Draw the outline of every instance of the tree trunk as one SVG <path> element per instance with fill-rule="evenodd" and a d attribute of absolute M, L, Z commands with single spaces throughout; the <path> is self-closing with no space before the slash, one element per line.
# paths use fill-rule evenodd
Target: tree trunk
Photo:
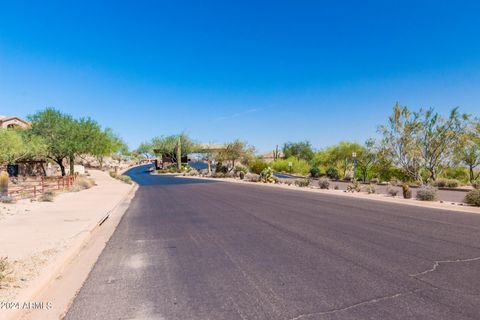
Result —
<path fill-rule="evenodd" d="M 208 173 L 211 174 L 211 160 L 207 160 L 208 168 Z"/>
<path fill-rule="evenodd" d="M 181 172 L 182 167 L 181 166 L 181 141 L 179 137 L 177 145 L 177 162 L 178 172 Z"/>
<path fill-rule="evenodd" d="M 54 161 L 59 165 L 61 171 L 61 175 L 64 176 L 66 175 L 65 170 L 65 166 L 63 164 L 63 159 L 58 159 Z"/>
<path fill-rule="evenodd" d="M 70 174 L 70 175 L 74 175 L 74 156 L 70 156 L 69 158 Z"/>
<path fill-rule="evenodd" d="M 469 170 L 470 182 L 472 183 L 475 179 L 474 173 L 474 169 L 472 165 L 469 165 Z"/>

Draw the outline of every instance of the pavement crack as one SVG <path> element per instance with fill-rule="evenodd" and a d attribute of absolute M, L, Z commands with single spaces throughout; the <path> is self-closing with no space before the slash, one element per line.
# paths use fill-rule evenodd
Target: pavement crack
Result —
<path fill-rule="evenodd" d="M 433 267 L 424 271 L 415 274 L 411 274 L 408 276 L 412 277 L 416 277 L 420 276 L 436 271 L 436 269 L 441 265 L 439 264 L 454 263 L 471 262 L 480 260 L 480 257 L 475 257 L 473 258 L 464 259 L 450 260 L 438 260 L 434 261 Z"/>
<path fill-rule="evenodd" d="M 293 320 L 308 319 L 309 317 L 327 315 L 349 310 L 362 306 L 376 303 L 387 300 L 398 298 L 407 295 L 419 292 L 426 289 L 420 288 L 404 292 L 401 292 L 390 295 L 378 297 L 368 300 L 356 303 L 345 307 L 339 308 L 334 309 L 321 312 L 302 314 L 288 320 Z"/>

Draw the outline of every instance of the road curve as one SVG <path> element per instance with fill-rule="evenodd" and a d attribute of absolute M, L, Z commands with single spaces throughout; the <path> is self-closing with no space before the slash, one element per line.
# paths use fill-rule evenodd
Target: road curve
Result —
<path fill-rule="evenodd" d="M 130 171 L 129 175 L 141 185 L 137 194 L 67 314 L 66 319 L 275 319 L 449 319 L 480 319 L 480 215 L 439 210 L 331 195 L 239 184 L 163 176 L 149 176 L 141 166 Z"/>

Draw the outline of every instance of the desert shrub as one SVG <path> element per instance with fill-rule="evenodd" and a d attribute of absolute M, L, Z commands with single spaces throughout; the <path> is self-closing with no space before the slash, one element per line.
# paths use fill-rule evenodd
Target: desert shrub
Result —
<path fill-rule="evenodd" d="M 12 273 L 9 262 L 7 257 L 0 257 L 0 284 L 6 279 L 8 275 Z"/>
<path fill-rule="evenodd" d="M 253 182 L 259 182 L 260 180 L 260 175 L 255 173 L 248 173 L 245 177 L 246 180 Z"/>
<path fill-rule="evenodd" d="M 315 166 L 310 169 L 310 175 L 312 178 L 316 178 L 320 176 L 321 174 L 321 170 L 317 167 Z"/>
<path fill-rule="evenodd" d="M 256 159 L 250 163 L 249 166 L 251 172 L 255 174 L 260 174 L 263 170 L 267 168 L 268 166 L 265 162 L 260 159 Z"/>
<path fill-rule="evenodd" d="M 45 202 L 53 202 L 55 197 L 55 192 L 51 190 L 48 190 L 44 192 L 39 196 L 38 201 Z"/>
<path fill-rule="evenodd" d="M 245 173 L 246 174 L 244 171 L 240 171 L 238 174 L 239 177 L 242 181 L 245 177 Z"/>
<path fill-rule="evenodd" d="M 89 178 L 83 177 L 77 177 L 74 182 L 71 189 L 73 190 L 71 191 L 79 191 L 83 190 L 88 189 L 95 185 L 95 184 L 94 180 Z M 118 175 L 116 175 L 115 178 L 118 178 Z"/>
<path fill-rule="evenodd" d="M 330 181 L 328 179 L 324 178 L 320 178 L 318 182 L 318 184 L 321 190 L 322 189 L 329 189 Z"/>
<path fill-rule="evenodd" d="M 347 192 L 360 192 L 361 190 L 361 186 L 359 182 L 358 181 L 354 181 L 354 182 L 348 184 L 347 187 Z"/>
<path fill-rule="evenodd" d="M 410 199 L 412 197 L 412 193 L 410 187 L 407 183 L 403 183 L 405 184 L 402 184 L 402 190 L 403 198 L 408 199 Z"/>
<path fill-rule="evenodd" d="M 460 184 L 460 183 L 458 180 L 454 179 L 448 179 L 447 182 L 446 186 L 449 188 L 455 188 L 459 186 Z"/>
<path fill-rule="evenodd" d="M 237 175 L 241 172 L 243 172 L 245 175 L 248 171 L 246 167 L 237 165 L 238 166 L 235 166 L 234 170 L 233 170 L 236 175 Z"/>
<path fill-rule="evenodd" d="M 480 189 L 480 180 L 475 180 L 471 183 L 473 188 L 476 189 Z"/>
<path fill-rule="evenodd" d="M 287 179 L 280 178 L 277 182 L 281 184 L 293 185 L 291 184 L 293 184 L 293 180 L 291 179 Z"/>
<path fill-rule="evenodd" d="M 464 182 L 467 182 L 469 179 L 468 169 L 461 167 L 450 167 L 444 169 L 442 176 L 448 179 L 452 179 L 457 180 Z"/>
<path fill-rule="evenodd" d="M 308 179 L 296 179 L 294 183 L 295 183 L 296 186 L 301 187 L 308 187 L 310 183 L 310 180 Z"/>
<path fill-rule="evenodd" d="M 195 169 L 190 170 L 188 173 L 187 171 L 187 176 L 197 176 L 199 175 L 199 171 Z"/>
<path fill-rule="evenodd" d="M 339 186 L 337 185 L 335 185 L 334 188 L 334 190 L 339 190 Z"/>
<path fill-rule="evenodd" d="M 268 167 L 261 172 L 260 177 L 261 181 L 265 183 L 275 183 L 277 179 L 278 178 L 274 177 L 272 168 Z"/>
<path fill-rule="evenodd" d="M 231 172 L 228 172 L 224 173 L 224 177 L 227 178 L 233 178 L 235 177 L 235 173 L 230 171 Z"/>
<path fill-rule="evenodd" d="M 118 174 L 114 171 L 109 171 L 109 175 L 113 178 L 117 178 L 118 176 Z"/>
<path fill-rule="evenodd" d="M 398 178 L 394 177 L 393 176 L 390 180 L 389 184 L 392 186 L 398 186 L 399 182 Z"/>
<path fill-rule="evenodd" d="M 302 159 L 298 159 L 294 157 L 290 157 L 286 159 L 278 159 L 270 163 L 270 167 L 271 166 L 273 170 L 280 172 L 288 172 L 302 175 L 306 175 L 309 174 L 310 170 L 310 166 L 308 162 Z M 289 163 L 293 163 L 291 167 L 290 168 Z"/>
<path fill-rule="evenodd" d="M 337 169 L 334 167 L 328 167 L 326 171 L 326 176 L 331 179 L 337 180 L 339 178 L 339 174 Z"/>
<path fill-rule="evenodd" d="M 120 175 L 118 179 L 123 182 L 128 184 L 132 184 L 132 180 L 131 177 L 124 175 Z"/>
<path fill-rule="evenodd" d="M 369 181 L 373 184 L 377 184 L 380 183 L 380 180 L 377 178 L 373 178 Z"/>
<path fill-rule="evenodd" d="M 393 197 L 397 196 L 398 192 L 399 192 L 398 189 L 389 186 L 387 189 L 387 194 L 388 194 Z"/>
<path fill-rule="evenodd" d="M 480 206 L 480 190 L 476 189 L 476 190 L 469 191 L 465 197 L 464 202 L 470 205 L 475 206 Z"/>
<path fill-rule="evenodd" d="M 369 194 L 375 194 L 376 192 L 375 186 L 372 184 L 370 184 L 365 187 L 365 191 Z"/>
<path fill-rule="evenodd" d="M 201 169 L 199 172 L 199 173 L 201 176 L 205 176 L 209 175 L 208 169 Z"/>
<path fill-rule="evenodd" d="M 437 199 L 437 190 L 435 187 L 431 186 L 421 186 L 417 191 L 416 198 L 417 200 L 426 201 L 433 201 Z"/>

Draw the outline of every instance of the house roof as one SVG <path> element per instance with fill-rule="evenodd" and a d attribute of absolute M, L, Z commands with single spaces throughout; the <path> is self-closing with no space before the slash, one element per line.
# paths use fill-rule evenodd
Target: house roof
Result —
<path fill-rule="evenodd" d="M 15 119 L 29 125 L 32 124 L 26 120 L 23 119 L 17 116 L 6 116 L 0 115 L 0 123 L 3 122 L 10 121 L 8 120 L 13 120 Z"/>

